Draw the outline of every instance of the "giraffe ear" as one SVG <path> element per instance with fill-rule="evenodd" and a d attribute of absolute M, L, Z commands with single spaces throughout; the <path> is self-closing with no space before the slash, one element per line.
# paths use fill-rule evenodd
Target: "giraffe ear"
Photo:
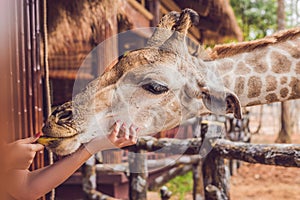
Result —
<path fill-rule="evenodd" d="M 207 109 L 211 111 L 212 113 L 219 114 L 233 113 L 235 118 L 240 119 L 242 118 L 242 111 L 240 102 L 237 96 L 232 92 L 227 89 L 224 90 L 226 91 L 222 91 L 215 89 L 202 88 L 202 98 L 203 102 Z"/>

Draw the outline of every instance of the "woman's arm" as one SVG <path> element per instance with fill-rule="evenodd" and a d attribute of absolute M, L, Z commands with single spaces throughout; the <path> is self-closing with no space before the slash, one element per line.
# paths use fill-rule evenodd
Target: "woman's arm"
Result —
<path fill-rule="evenodd" d="M 76 171 L 91 155 L 85 148 L 86 147 L 82 147 L 73 154 L 57 162 L 52 165 L 30 172 L 29 170 L 14 170 L 10 171 L 9 175 L 12 181 L 9 185 L 8 192 L 12 196 L 17 199 L 36 199 L 43 195 L 47 193 L 62 183 Z"/>
<path fill-rule="evenodd" d="M 65 181 L 69 177 L 95 152 L 91 152 L 90 149 L 93 149 L 93 151 L 97 151 L 126 146 L 134 144 L 136 141 L 136 133 L 137 129 L 132 126 L 128 129 L 129 128 L 120 130 L 121 126 L 117 123 L 113 126 L 113 130 L 107 137 L 105 136 L 99 137 L 82 147 L 77 151 L 71 155 L 57 162 L 50 166 L 45 167 L 31 172 L 27 170 L 13 170 L 11 176 L 13 181 L 9 190 L 9 194 L 18 199 L 36 199 L 50 191 Z"/>

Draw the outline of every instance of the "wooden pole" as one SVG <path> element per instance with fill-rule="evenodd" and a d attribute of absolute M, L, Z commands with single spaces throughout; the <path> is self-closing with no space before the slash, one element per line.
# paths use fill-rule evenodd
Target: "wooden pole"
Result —
<path fill-rule="evenodd" d="M 204 162 L 200 161 L 199 162 L 193 165 L 193 196 L 193 200 L 203 200 L 205 199 L 204 192 L 204 185 L 203 180 L 202 165 L 203 163 Z"/>
<path fill-rule="evenodd" d="M 139 150 L 145 150 L 149 152 L 156 151 L 160 150 L 158 151 L 161 153 L 168 153 L 172 152 L 172 154 L 187 154 L 191 155 L 198 154 L 200 150 L 200 148 L 202 144 L 202 139 L 200 138 L 183 139 L 163 138 L 158 139 L 153 137 L 147 136 L 146 137 L 142 137 L 140 138 L 135 146 L 126 147 L 123 149 L 129 149 L 127 150 L 134 151 L 136 147 Z"/>
<path fill-rule="evenodd" d="M 152 21 L 151 22 L 151 26 L 153 27 L 157 27 L 155 26 L 159 23 L 160 19 L 160 1 L 158 0 L 153 0 L 151 1 L 150 2 L 150 12 L 152 13 L 153 17 Z"/>
<path fill-rule="evenodd" d="M 142 153 L 144 152 L 141 150 L 137 150 L 133 152 L 129 152 L 128 158 L 130 175 L 129 180 L 129 199 L 132 200 L 147 200 L 147 179 L 148 175 L 147 164 L 147 160 L 146 155 Z"/>
<path fill-rule="evenodd" d="M 82 187 L 85 194 L 85 199 L 93 200 L 91 199 L 99 200 L 97 199 L 106 200 L 113 200 L 114 198 L 108 196 L 101 193 L 102 192 L 97 191 L 96 170 L 95 161 L 95 157 L 93 156 L 86 161 L 82 168 Z"/>
<path fill-rule="evenodd" d="M 204 179 L 204 183 L 205 199 L 208 200 L 215 200 L 220 199 L 224 200 L 229 199 L 229 188 L 228 171 L 224 163 L 224 159 L 222 158 L 217 154 L 213 152 L 212 152 L 210 153 L 209 153 L 204 161 L 202 171 Z M 215 188 L 212 191 L 211 188 Z M 216 192 L 217 190 L 217 195 L 215 194 Z"/>
<path fill-rule="evenodd" d="M 229 183 L 227 179 L 224 161 L 224 159 L 220 157 L 217 153 L 214 152 L 210 152 L 203 161 L 202 171 L 203 179 L 204 196 L 206 200 L 218 200 L 220 199 L 224 200 L 229 199 L 229 191 L 228 187 Z M 205 140 L 206 134 L 208 134 L 208 132 L 209 124 L 205 123 L 201 123 L 201 135 L 203 140 Z M 210 188 L 215 188 L 215 190 L 210 190 Z M 217 196 L 214 191 L 218 191 Z"/>

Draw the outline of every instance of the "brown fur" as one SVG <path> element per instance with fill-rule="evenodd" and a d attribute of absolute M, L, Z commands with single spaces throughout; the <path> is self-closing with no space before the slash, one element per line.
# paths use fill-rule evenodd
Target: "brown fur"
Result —
<path fill-rule="evenodd" d="M 293 57 L 297 59 L 299 59 L 300 57 L 299 51 L 300 45 L 299 47 L 300 43 L 300 42 L 297 42 L 296 45 L 298 46 L 293 46 L 289 44 L 282 43 L 280 46 L 281 49 L 287 52 Z"/>
<path fill-rule="evenodd" d="M 280 82 L 282 85 L 286 83 L 287 81 L 287 77 L 281 77 Z"/>
<path fill-rule="evenodd" d="M 266 79 L 266 90 L 267 92 L 274 91 L 277 87 L 277 81 L 275 77 L 271 76 L 267 76 Z"/>
<path fill-rule="evenodd" d="M 233 62 L 228 60 L 225 60 L 223 61 L 221 66 L 219 66 L 219 70 L 223 72 L 221 73 L 225 73 L 231 70 L 232 70 L 233 66 Z"/>
<path fill-rule="evenodd" d="M 248 98 L 252 98 L 257 97 L 260 95 L 262 86 L 262 82 L 260 78 L 255 76 L 251 76 L 248 81 L 248 89 L 249 87 L 248 94 Z"/>
<path fill-rule="evenodd" d="M 295 70 L 296 74 L 300 74 L 300 63 L 299 61 L 296 65 L 296 69 Z"/>
<path fill-rule="evenodd" d="M 235 74 L 241 75 L 245 75 L 251 72 L 251 71 L 246 65 L 244 62 L 240 62 L 237 64 L 237 68 L 235 70 Z"/>
<path fill-rule="evenodd" d="M 247 104 L 246 106 L 260 105 L 261 103 L 261 101 L 257 100 L 258 101 L 253 101 Z"/>
<path fill-rule="evenodd" d="M 271 55 L 272 71 L 276 73 L 286 73 L 290 71 L 291 66 L 291 62 L 286 56 L 281 54 L 277 52 L 272 52 Z"/>
<path fill-rule="evenodd" d="M 224 84 L 226 87 L 230 87 L 232 80 L 230 76 L 228 75 L 223 78 Z"/>
<path fill-rule="evenodd" d="M 212 59 L 223 58 L 228 57 L 247 52 L 250 52 L 260 48 L 265 47 L 269 45 L 273 45 L 276 43 L 284 42 L 284 41 L 292 39 L 300 36 L 300 27 L 296 27 L 298 28 L 295 28 L 279 32 L 271 36 L 266 37 L 262 39 L 247 42 L 243 42 L 236 44 L 232 44 L 218 45 L 212 50 L 211 55 Z"/>
<path fill-rule="evenodd" d="M 258 73 L 263 73 L 267 71 L 268 67 L 267 62 L 266 64 L 264 55 L 268 54 L 267 53 L 267 49 L 262 49 L 260 53 L 262 56 L 256 56 L 255 54 L 251 55 L 245 59 L 245 61 L 248 65 L 253 66 L 254 71 Z"/>
<path fill-rule="evenodd" d="M 286 88 L 284 88 L 280 90 L 280 95 L 283 99 L 284 98 L 288 95 L 289 90 Z"/>
<path fill-rule="evenodd" d="M 236 80 L 235 85 L 235 92 L 238 96 L 239 95 L 243 94 L 245 85 L 245 79 L 244 77 L 240 77 Z"/>
<path fill-rule="evenodd" d="M 268 94 L 265 98 L 267 101 L 268 102 L 272 102 L 279 101 L 278 97 L 277 97 L 276 93 L 272 93 Z"/>
<path fill-rule="evenodd" d="M 298 81 L 296 77 L 292 77 L 292 78 L 289 85 L 292 89 L 290 97 L 290 99 L 299 98 L 300 96 L 300 83 L 299 79 Z"/>

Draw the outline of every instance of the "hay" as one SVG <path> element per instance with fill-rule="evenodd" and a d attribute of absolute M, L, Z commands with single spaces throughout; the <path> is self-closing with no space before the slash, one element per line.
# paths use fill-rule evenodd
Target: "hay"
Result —
<path fill-rule="evenodd" d="M 59 70 L 68 70 L 72 73 L 76 73 L 87 54 L 97 45 L 107 38 L 110 35 L 107 33 L 117 33 L 117 31 L 124 31 L 133 26 L 129 20 L 126 11 L 126 1 L 120 0 L 63 0 L 52 0 L 47 3 L 48 9 L 48 44 L 49 65 L 51 73 L 51 77 L 70 78 L 75 77 L 75 74 L 64 75 L 68 73 L 59 74 Z M 203 42 L 209 44 L 219 42 L 230 39 L 234 39 L 241 40 L 241 32 L 238 26 L 233 12 L 229 4 L 228 0 L 204 0 L 200 1 L 186 0 L 184 4 L 198 11 L 201 16 L 201 25 L 197 27 L 203 37 Z M 175 0 L 176 3 L 183 9 L 183 1 Z M 86 72 L 93 71 L 87 69 Z"/>
<path fill-rule="evenodd" d="M 69 51 L 81 51 L 83 47 L 86 51 L 86 45 L 90 45 L 92 47 L 95 43 L 99 43 L 99 35 L 103 35 L 106 27 L 114 28 L 109 19 L 117 14 L 116 6 L 117 0 L 110 1 L 108 0 L 93 0 L 89 1 L 83 0 L 63 0 L 65 1 L 57 0 L 53 0 L 48 2 L 48 13 L 49 37 L 48 35 L 49 43 L 49 55 L 54 55 L 58 54 L 63 55 L 67 55 Z"/>

